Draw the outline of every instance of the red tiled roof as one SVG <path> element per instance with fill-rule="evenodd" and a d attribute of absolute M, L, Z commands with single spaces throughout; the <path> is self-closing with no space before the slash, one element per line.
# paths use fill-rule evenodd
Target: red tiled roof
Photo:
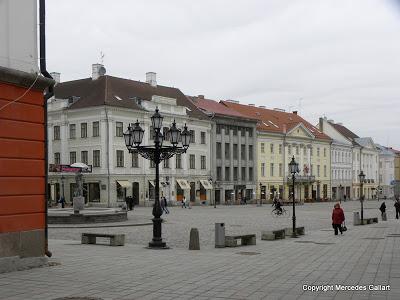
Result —
<path fill-rule="evenodd" d="M 335 129 L 343 135 L 351 140 L 355 139 L 360 137 L 356 135 L 356 134 L 351 131 L 346 127 L 342 125 L 329 122 Z"/>
<path fill-rule="evenodd" d="M 224 116 L 234 117 L 237 118 L 237 117 L 245 119 L 251 119 L 257 122 L 257 118 L 252 118 L 226 106 L 223 104 L 214 100 L 201 98 L 199 97 L 187 96 L 198 108 L 207 113 L 213 113 L 217 115 Z"/>
<path fill-rule="evenodd" d="M 331 138 L 325 134 L 320 131 L 319 129 L 308 122 L 295 113 L 291 113 L 257 107 L 253 106 L 234 103 L 225 101 L 221 101 L 224 105 L 239 112 L 252 118 L 257 118 L 259 122 L 256 128 L 261 131 L 280 133 L 284 134 L 297 126 L 301 123 L 317 138 L 320 139 L 331 140 Z"/>

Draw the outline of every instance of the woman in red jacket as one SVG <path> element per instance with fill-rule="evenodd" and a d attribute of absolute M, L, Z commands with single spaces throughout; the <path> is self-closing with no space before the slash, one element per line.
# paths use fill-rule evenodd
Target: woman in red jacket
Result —
<path fill-rule="evenodd" d="M 340 208 L 340 204 L 338 203 L 337 202 L 334 206 L 334 208 L 332 214 L 332 225 L 334 229 L 335 233 L 335 235 L 338 235 L 338 229 L 342 235 L 343 234 L 342 227 L 342 223 L 344 222 L 345 218 L 344 213 L 342 208 Z"/>

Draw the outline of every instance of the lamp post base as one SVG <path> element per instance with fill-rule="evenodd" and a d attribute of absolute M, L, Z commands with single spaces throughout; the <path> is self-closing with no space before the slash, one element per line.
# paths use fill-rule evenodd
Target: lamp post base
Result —
<path fill-rule="evenodd" d="M 170 249 L 166 244 L 166 242 L 159 241 L 155 242 L 156 241 L 152 241 L 150 242 L 149 243 L 149 247 L 148 245 L 147 249 Z"/>
<path fill-rule="evenodd" d="M 146 248 L 151 249 L 169 249 L 169 246 L 168 248 L 165 241 L 164 243 L 161 236 L 162 220 L 160 217 L 155 217 L 152 219 L 153 223 L 153 237 L 151 242 L 149 242 L 149 246 Z"/>
<path fill-rule="evenodd" d="M 291 238 L 298 238 L 299 237 L 296 233 L 292 233 Z"/>

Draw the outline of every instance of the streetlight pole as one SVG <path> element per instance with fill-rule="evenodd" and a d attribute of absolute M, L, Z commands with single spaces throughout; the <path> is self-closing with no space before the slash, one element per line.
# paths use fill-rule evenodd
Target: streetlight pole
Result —
<path fill-rule="evenodd" d="M 262 184 L 260 181 L 259 185 L 260 189 L 260 208 L 262 205 Z"/>
<path fill-rule="evenodd" d="M 363 204 L 364 200 L 363 189 L 363 185 L 365 177 L 365 175 L 361 169 L 361 171 L 359 175 L 358 174 L 360 181 L 360 194 L 361 210 L 361 225 L 363 225 L 364 224 L 363 219 Z"/>
<path fill-rule="evenodd" d="M 295 160 L 294 156 L 293 156 L 291 161 L 289 164 L 289 170 L 292 176 L 292 187 L 293 207 L 293 212 L 292 223 L 293 221 L 292 236 L 293 238 L 297 238 L 296 225 L 295 205 L 295 177 L 296 173 L 299 173 L 299 169 L 298 164 Z"/>
<path fill-rule="evenodd" d="M 154 141 L 154 146 L 140 146 L 145 131 L 140 127 L 138 119 L 135 124 L 129 124 L 127 131 L 124 134 L 125 144 L 130 153 L 138 153 L 143 157 L 154 162 L 156 171 L 155 186 L 155 201 L 152 212 L 153 216 L 153 237 L 149 244 L 148 248 L 157 249 L 168 249 L 167 245 L 162 239 L 162 211 L 159 196 L 159 165 L 162 161 L 170 158 L 177 154 L 187 153 L 186 152 L 189 146 L 190 138 L 190 134 L 185 124 L 183 131 L 177 128 L 174 120 L 171 127 L 167 130 L 170 137 L 171 146 L 162 146 L 163 140 L 167 138 L 167 132 L 161 132 L 163 118 L 159 112 L 158 108 L 156 108 L 155 112 L 151 118 L 153 130 L 150 134 L 154 133 L 153 137 Z M 182 147 L 177 147 L 180 138 L 182 142 Z"/>

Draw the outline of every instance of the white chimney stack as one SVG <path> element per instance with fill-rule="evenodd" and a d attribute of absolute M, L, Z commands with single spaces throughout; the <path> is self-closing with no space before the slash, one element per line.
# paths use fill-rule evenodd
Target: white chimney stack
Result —
<path fill-rule="evenodd" d="M 98 63 L 96 64 L 92 64 L 92 80 L 96 80 L 101 76 L 105 75 L 106 71 L 103 64 L 98 64 Z"/>
<path fill-rule="evenodd" d="M 58 72 L 51 72 L 50 74 L 54 80 L 55 80 L 56 84 L 60 83 L 60 73 Z"/>
<path fill-rule="evenodd" d="M 146 83 L 150 84 L 151 86 L 156 87 L 157 85 L 156 77 L 156 73 L 154 72 L 147 72 L 146 75 Z"/>

